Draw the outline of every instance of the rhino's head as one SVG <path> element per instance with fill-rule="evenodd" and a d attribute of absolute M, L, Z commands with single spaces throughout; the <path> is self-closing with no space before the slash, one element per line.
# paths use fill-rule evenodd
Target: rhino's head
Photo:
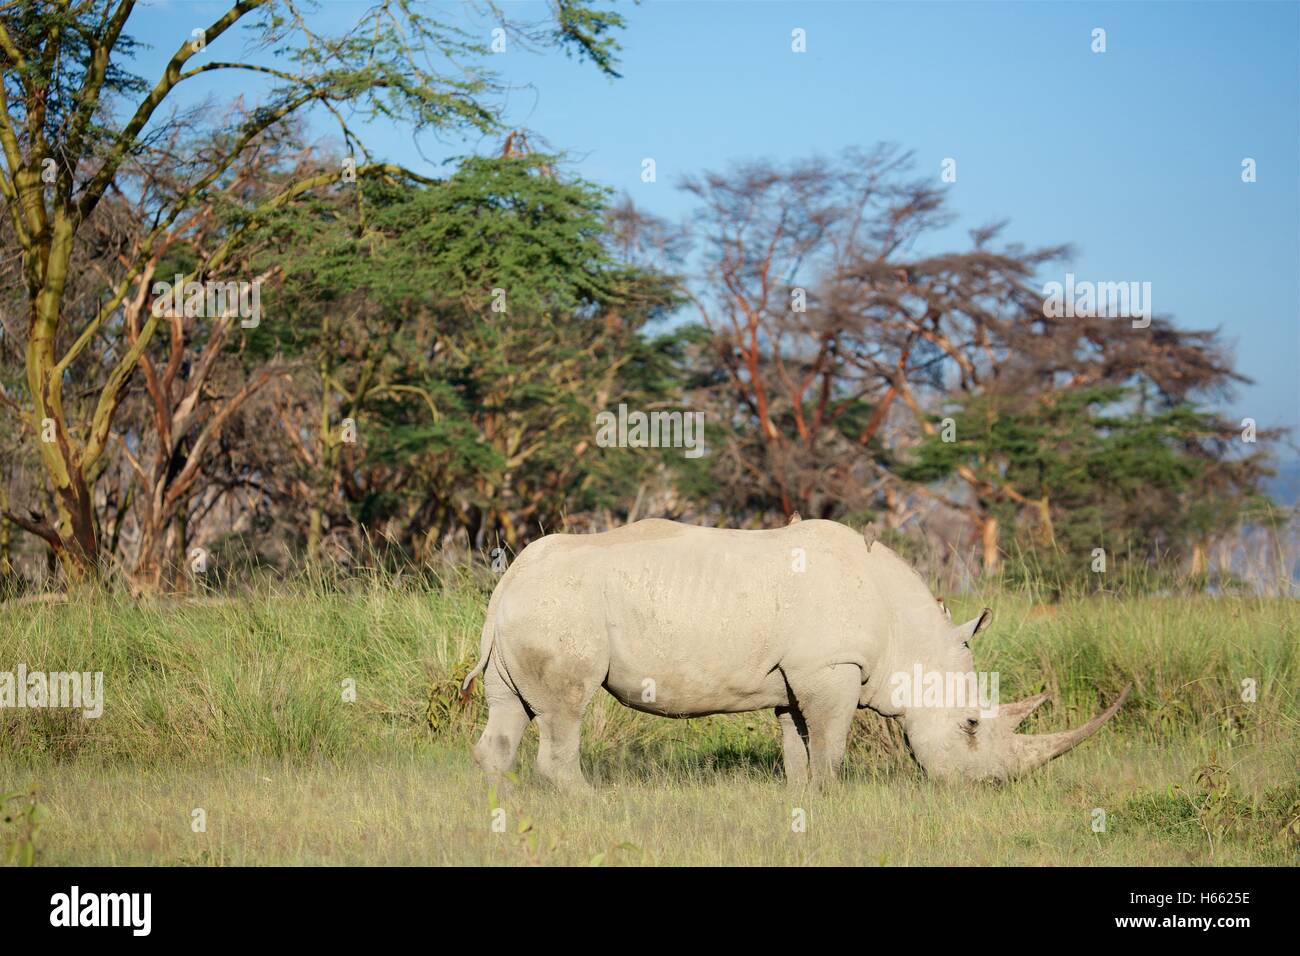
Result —
<path fill-rule="evenodd" d="M 927 775 L 940 779 L 971 780 L 1006 780 L 1021 776 L 1074 748 L 1093 734 L 1119 710 L 1131 691 L 1130 684 L 1109 707 L 1084 725 L 1073 730 L 1049 734 L 1018 734 L 1015 729 L 1050 696 L 1045 693 L 1016 702 L 988 706 L 990 700 L 959 694 L 955 701 L 951 692 L 927 695 L 915 689 L 899 715 L 911 751 Z M 986 608 L 978 618 L 956 627 L 948 620 L 938 644 L 939 672 L 957 678 L 948 682 L 949 686 L 982 687 L 975 672 L 969 642 L 991 622 L 991 611 Z"/>

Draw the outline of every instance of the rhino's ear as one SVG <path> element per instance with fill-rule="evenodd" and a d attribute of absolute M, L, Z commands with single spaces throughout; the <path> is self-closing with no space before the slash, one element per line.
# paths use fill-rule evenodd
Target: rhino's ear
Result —
<path fill-rule="evenodd" d="M 979 616 L 957 627 L 955 632 L 959 641 L 967 645 L 974 636 L 988 628 L 991 623 L 992 612 L 990 608 L 984 608 Z"/>

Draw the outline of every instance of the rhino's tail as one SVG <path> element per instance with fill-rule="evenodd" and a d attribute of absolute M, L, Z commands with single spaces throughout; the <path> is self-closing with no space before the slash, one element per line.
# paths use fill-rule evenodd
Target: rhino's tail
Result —
<path fill-rule="evenodd" d="M 497 616 L 494 608 L 489 607 L 489 612 L 481 633 L 479 661 L 463 681 L 460 690 L 460 700 L 462 704 L 468 704 L 472 696 L 474 683 L 484 672 L 489 660 L 497 629 Z"/>

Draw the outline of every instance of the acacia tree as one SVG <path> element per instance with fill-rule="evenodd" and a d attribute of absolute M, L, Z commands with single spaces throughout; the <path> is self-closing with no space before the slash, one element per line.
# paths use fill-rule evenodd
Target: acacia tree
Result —
<path fill-rule="evenodd" d="M 1028 283 L 1034 270 L 1017 267 L 992 274 L 992 286 L 984 290 L 982 305 L 952 309 L 945 264 L 939 259 L 926 264 L 909 283 L 909 291 L 926 300 L 933 325 L 926 331 L 939 356 L 935 377 L 918 379 L 901 369 L 891 386 L 911 415 L 912 434 L 886 451 L 885 466 L 895 475 L 915 477 L 920 473 L 908 467 L 918 431 L 923 455 L 933 455 L 934 444 L 956 443 L 972 455 L 939 455 L 949 461 L 957 487 L 939 488 L 915 480 L 908 488 L 970 518 L 981 546 L 984 571 L 994 574 L 1000 567 L 1007 521 L 1026 515 L 1038 546 L 1056 548 L 1053 509 L 1059 507 L 1046 483 L 1020 481 L 996 447 L 971 437 L 998 433 L 1005 415 L 1009 421 L 1023 415 L 1026 402 L 1039 404 L 1044 416 L 1063 406 L 1089 410 L 1097 405 L 1098 389 L 1133 389 L 1144 399 L 1134 413 L 1146 419 L 1181 407 L 1194 398 L 1221 395 L 1241 377 L 1232 371 L 1214 332 L 1176 329 L 1166 318 L 1154 317 L 1146 328 L 1135 329 L 1128 320 L 1094 316 L 1065 319 L 1045 316 L 1041 294 Z M 1054 434 L 1036 426 L 1017 433 L 1022 441 L 1035 434 L 1048 455 Z M 1224 434 L 1224 425 L 1198 425 L 1206 435 Z M 993 233 L 976 233 L 978 247 Z M 990 280 L 986 273 L 975 287 Z"/>
<path fill-rule="evenodd" d="M 1237 433 L 1230 423 L 1185 403 L 1166 408 L 1143 407 L 1130 388 L 1092 385 L 1044 394 L 999 394 L 972 396 L 952 411 L 952 441 L 931 433 L 897 470 L 905 480 L 928 483 L 952 475 L 957 467 L 968 467 L 978 480 L 1008 493 L 1002 500 L 1007 515 L 1029 517 L 1030 533 L 1021 537 L 1023 556 L 1034 564 L 1037 575 L 1098 587 L 1106 579 L 1090 572 L 1095 548 L 1102 548 L 1113 558 L 1149 561 L 1193 555 L 1192 574 L 1204 575 L 1204 562 L 1194 559 L 1215 537 L 1234 527 L 1246 510 L 1265 504 L 1256 487 L 1262 471 L 1258 458 L 1232 456 L 1230 446 Z"/>
<path fill-rule="evenodd" d="M 103 559 L 116 559 L 137 587 L 158 588 L 184 551 L 186 511 L 203 459 L 227 420 L 274 369 L 242 370 L 223 353 L 240 321 L 233 313 L 214 314 L 209 320 L 169 308 L 154 343 L 140 356 L 135 387 L 127 386 L 114 417 L 113 452 L 100 458 L 104 466 L 93 483 Z M 249 274 L 246 247 L 233 251 L 223 269 L 202 269 L 206 257 L 228 234 L 227 213 L 256 192 L 266 194 L 307 166 L 301 149 L 269 133 L 250 146 L 235 173 L 206 193 L 201 203 L 154 240 L 154 252 L 107 327 L 133 345 L 155 302 L 152 280 L 195 271 L 196 264 L 211 279 Z M 150 230 L 150 209 L 178 187 L 175 156 L 202 153 L 203 147 L 184 148 L 184 131 L 177 125 L 124 165 L 118 179 L 78 238 L 63 302 L 67 315 L 86 315 L 118 271 L 133 261 Z M 14 274 L 13 295 L 0 303 L 4 332 L 0 411 L 13 422 L 14 432 L 27 438 L 15 450 L 39 449 L 27 410 L 12 397 L 22 393 L 22 337 L 26 316 L 18 274 Z M 100 336 L 86 346 L 75 386 L 63 399 L 71 420 L 88 418 L 121 339 L 115 334 Z M 40 470 L 22 461 L 23 485 L 39 490 Z M 4 261 L 7 270 L 21 258 L 15 254 Z"/>
<path fill-rule="evenodd" d="M 591 442 L 593 416 L 609 402 L 664 398 L 674 364 L 672 342 L 644 337 L 642 326 L 676 301 L 667 277 L 621 260 L 607 242 L 604 191 L 556 173 L 554 157 L 513 154 L 466 160 L 455 174 L 436 184 L 374 185 L 283 213 L 265 229 L 273 242 L 296 248 L 278 304 L 293 320 L 279 327 L 282 350 L 302 356 L 306 372 L 296 389 L 276 390 L 279 428 L 292 450 L 309 518 L 305 548 L 312 557 L 331 531 L 348 537 L 360 524 L 422 555 L 430 543 L 461 534 L 476 548 L 498 540 L 516 548 L 529 534 L 559 525 L 568 507 L 587 507 L 647 463 L 602 453 Z"/>
<path fill-rule="evenodd" d="M 177 575 L 187 551 L 187 529 L 191 500 L 203 489 L 205 460 L 231 418 L 271 379 L 288 372 L 278 358 L 259 356 L 251 369 L 226 354 L 244 320 L 229 301 L 221 314 L 199 319 L 170 303 L 162 310 L 167 340 L 141 354 L 138 366 L 144 389 L 134 409 L 125 401 L 119 448 L 136 484 L 131 507 L 137 538 L 131 575 L 136 589 L 173 589 L 184 580 Z M 275 192 L 281 184 L 320 166 L 311 155 L 291 143 L 259 142 L 220 189 L 212 189 L 192 215 L 157 241 L 155 253 L 122 305 L 122 317 L 128 345 L 136 343 L 152 309 L 162 306 L 150 287 L 154 278 L 198 272 L 218 281 L 223 275 L 251 275 L 253 283 L 265 283 L 283 271 L 277 264 L 257 270 L 250 261 L 262 251 L 252 237 L 232 253 L 224 270 L 210 268 L 208 260 L 227 235 L 227 210 L 240 208 L 233 198 Z M 138 242 L 143 210 L 123 197 L 114 197 L 129 238 Z M 137 193 L 144 196 L 170 179 L 168 167 L 149 169 L 150 185 Z M 124 251 L 117 258 L 129 262 L 132 252 Z"/>
<path fill-rule="evenodd" d="M 1051 405 L 1054 396 L 1105 386 L 1142 386 L 1153 415 L 1173 410 L 1194 397 L 1220 394 L 1236 380 L 1214 332 L 1176 329 L 1166 318 L 1153 317 L 1145 329 L 1108 317 L 1052 317 L 1035 280 L 1043 268 L 1070 254 L 1066 245 L 1029 249 L 1001 241 L 1001 225 L 972 230 L 969 248 L 935 252 L 934 230 L 951 222 L 938 189 L 910 177 L 908 156 L 883 146 L 870 153 L 781 165 L 758 163 L 688 180 L 685 186 L 700 202 L 696 223 L 706 253 L 696 303 L 712 334 L 714 375 L 705 385 L 728 435 L 716 472 L 737 512 L 799 511 L 808 516 L 852 518 L 882 506 L 888 513 L 915 514 L 914 498 L 930 498 L 970 519 L 989 571 L 998 568 L 1005 521 L 1025 517 L 1042 545 L 1054 547 L 1053 499 L 1047 485 L 1011 477 L 1005 458 L 980 445 L 962 445 L 968 456 L 948 456 L 953 484 L 921 482 L 909 448 L 943 441 L 941 416 L 962 411 L 961 426 L 972 429 L 982 414 L 985 434 L 1019 397 Z"/>
<path fill-rule="evenodd" d="M 0 12 L 0 150 L 4 158 L 0 187 L 22 260 L 27 319 L 25 354 L 27 416 L 31 434 L 52 439 L 40 442 L 40 460 L 54 503 L 54 517 L 7 509 L 5 517 L 48 542 L 71 580 L 95 575 L 101 562 L 93 489 L 105 466 L 115 417 L 127 387 L 164 316 L 151 310 L 129 343 L 120 309 L 157 253 L 158 241 L 205 201 L 258 139 L 287 120 L 318 107 L 336 118 L 350 147 L 362 154 L 344 173 L 361 178 L 394 174 L 395 168 L 374 161 L 343 115 L 396 118 L 419 129 L 494 128 L 495 118 L 486 99 L 493 90 L 490 72 L 457 66 L 487 51 L 459 30 L 425 15 L 409 0 L 379 0 L 346 32 L 322 36 L 294 0 L 239 0 L 208 25 L 186 33 L 155 82 L 148 84 L 126 70 L 134 46 L 127 31 L 135 0 L 63 0 L 51 3 L 10 5 Z M 92 309 L 72 313 L 66 300 L 73 259 L 84 230 L 133 157 L 148 148 L 186 84 L 199 76 L 252 74 L 269 84 L 260 104 L 250 107 L 236 101 L 204 138 L 216 148 L 177 159 L 181 182 L 150 209 L 150 226 L 135 254 L 107 280 Z M 616 48 L 609 32 L 622 24 L 617 15 L 591 10 L 584 0 L 553 0 L 551 25 L 540 39 L 573 49 L 610 73 Z M 270 212 L 341 176 L 338 170 L 317 171 L 288 183 L 272 195 L 253 197 L 203 263 L 208 271 L 223 268 L 248 232 Z M 64 393 L 102 336 L 120 346 L 100 353 L 106 364 L 89 414 L 73 417 Z M 230 60 L 217 59 L 212 52 L 240 24 L 250 26 L 254 51 L 277 51 L 272 65 L 259 65 L 249 51 Z"/>
<path fill-rule="evenodd" d="M 1023 294 L 1023 279 L 1062 250 L 990 249 L 991 232 L 977 233 L 971 250 L 935 256 L 918 255 L 916 247 L 949 220 L 940 191 L 910 174 L 910 155 L 883 145 L 869 153 L 850 151 L 835 160 L 816 159 L 782 166 L 759 162 L 685 181 L 685 187 L 702 202 L 695 222 L 704 242 L 705 266 L 696 305 L 714 337 L 714 356 L 726 383 L 711 390 L 722 398 L 720 417 L 731 427 L 721 475 L 744 507 L 833 518 L 861 513 L 891 487 L 880 439 L 896 399 L 907 394 L 907 383 L 944 388 L 948 362 L 965 381 L 978 378 L 957 330 L 994 320 Z"/>

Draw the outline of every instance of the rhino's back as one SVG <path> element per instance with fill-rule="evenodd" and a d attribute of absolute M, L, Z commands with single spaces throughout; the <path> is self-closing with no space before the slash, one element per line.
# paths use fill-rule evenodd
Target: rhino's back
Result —
<path fill-rule="evenodd" d="M 731 613 L 772 611 L 778 598 L 843 597 L 868 587 L 868 551 L 860 536 L 836 522 L 812 520 L 773 530 L 738 530 L 701 527 L 660 519 L 647 519 L 607 532 L 580 535 L 554 534 L 538 540 L 525 549 L 510 570 L 519 581 L 546 588 L 588 589 L 596 585 L 607 600 L 620 594 L 699 610 L 711 606 Z M 761 593 L 767 600 L 754 600 Z"/>

